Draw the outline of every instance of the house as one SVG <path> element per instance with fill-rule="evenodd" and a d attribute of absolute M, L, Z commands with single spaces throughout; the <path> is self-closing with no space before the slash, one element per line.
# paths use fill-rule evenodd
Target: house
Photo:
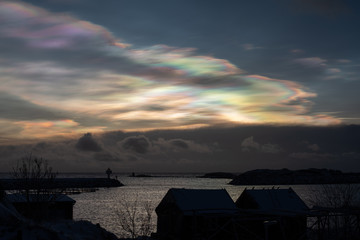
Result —
<path fill-rule="evenodd" d="M 206 239 L 211 237 L 211 239 L 234 239 L 232 225 L 230 224 L 237 211 L 237 207 L 225 189 L 181 189 L 171 188 L 166 194 L 155 210 L 158 216 L 156 237 L 160 239 L 192 239 L 201 238 Z"/>
<path fill-rule="evenodd" d="M 238 208 L 249 213 L 259 216 L 260 220 L 248 222 L 246 227 L 252 231 L 257 232 L 262 238 L 269 239 L 306 239 L 307 220 L 307 216 L 309 209 L 299 196 L 295 192 L 292 188 L 286 189 L 277 189 L 273 188 L 271 189 L 245 189 L 235 203 Z"/>
<path fill-rule="evenodd" d="M 6 195 L 7 200 L 12 204 L 19 213 L 28 218 L 39 220 L 52 220 L 69 219 L 73 219 L 73 207 L 76 201 L 66 195 L 62 194 L 50 194 L 34 195 L 36 194 L 29 195 L 29 200 L 25 195 L 16 193 L 17 194 L 10 194 Z"/>

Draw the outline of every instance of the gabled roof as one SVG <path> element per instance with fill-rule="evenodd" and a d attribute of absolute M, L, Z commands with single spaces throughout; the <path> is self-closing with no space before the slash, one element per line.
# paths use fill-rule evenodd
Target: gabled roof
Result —
<path fill-rule="evenodd" d="M 236 204 L 239 208 L 254 209 L 264 210 L 268 211 L 270 210 L 295 211 L 305 211 L 309 209 L 303 201 L 295 192 L 292 188 L 287 189 L 245 189 L 241 195 L 236 202 Z M 248 203 L 250 199 L 254 205 L 250 207 Z"/>
<path fill-rule="evenodd" d="M 162 211 L 162 209 L 166 209 L 168 205 L 174 206 L 186 215 L 203 213 L 223 213 L 236 212 L 237 208 L 234 202 L 229 195 L 225 189 L 181 189 L 171 188 L 167 193 L 160 203 L 156 209 L 156 213 Z"/>
<path fill-rule="evenodd" d="M 52 194 L 47 194 L 41 195 L 29 194 L 30 202 L 50 202 L 48 201 L 57 202 L 69 202 L 74 203 L 77 202 L 68 196 L 63 194 L 56 194 L 58 195 Z M 26 196 L 22 194 L 16 193 L 14 194 L 7 194 L 6 197 L 8 200 L 9 201 L 13 203 L 23 203 L 27 202 Z"/>

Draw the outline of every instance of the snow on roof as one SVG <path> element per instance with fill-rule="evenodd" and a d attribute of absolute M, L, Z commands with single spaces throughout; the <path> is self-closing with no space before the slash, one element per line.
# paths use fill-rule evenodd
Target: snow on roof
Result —
<path fill-rule="evenodd" d="M 166 205 L 170 198 L 183 213 L 187 212 L 208 213 L 215 213 L 234 212 L 238 209 L 235 204 L 225 189 L 181 189 L 171 188 L 160 203 L 157 208 L 160 209 Z"/>
<path fill-rule="evenodd" d="M 264 210 L 272 210 L 295 211 L 299 211 L 308 210 L 308 208 L 302 200 L 291 187 L 288 189 L 245 189 L 239 198 L 236 202 L 239 207 L 241 208 L 238 203 L 240 198 L 244 195 L 248 195 L 257 203 L 258 207 L 257 209 Z"/>
<path fill-rule="evenodd" d="M 31 194 L 30 196 L 29 194 L 30 200 L 30 202 L 44 202 L 48 201 L 61 202 L 70 202 L 75 203 L 75 200 L 74 200 L 68 196 L 63 194 L 56 194 L 58 195 L 51 194 L 47 194 L 39 195 Z M 26 195 L 25 195 L 17 193 L 13 194 L 7 194 L 6 197 L 10 202 L 15 203 L 20 203 L 27 202 Z"/>

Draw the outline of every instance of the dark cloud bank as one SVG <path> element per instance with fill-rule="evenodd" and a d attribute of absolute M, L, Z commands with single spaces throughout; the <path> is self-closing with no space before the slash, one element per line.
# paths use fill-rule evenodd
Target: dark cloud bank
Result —
<path fill-rule="evenodd" d="M 117 131 L 100 134 L 94 134 L 88 133 L 74 140 L 51 142 L 42 142 L 34 144 L 22 145 L 0 146 L 0 151 L 2 156 L 1 167 L 4 171 L 10 171 L 13 164 L 25 154 L 30 152 L 48 159 L 56 170 L 72 172 L 85 171 L 96 172 L 109 167 L 118 172 L 199 172 L 220 171 L 239 172 L 259 168 L 287 168 L 294 169 L 315 167 L 316 168 L 329 168 L 347 171 L 360 171 L 360 125 L 348 125 L 346 126 L 322 127 L 278 126 L 248 126 L 225 128 L 205 128 L 186 130 L 161 130 L 146 132 L 127 132 Z"/>
<path fill-rule="evenodd" d="M 75 146 L 78 150 L 85 151 L 98 152 L 102 150 L 102 149 L 98 143 L 94 140 L 91 133 L 87 133 L 79 139 Z"/>

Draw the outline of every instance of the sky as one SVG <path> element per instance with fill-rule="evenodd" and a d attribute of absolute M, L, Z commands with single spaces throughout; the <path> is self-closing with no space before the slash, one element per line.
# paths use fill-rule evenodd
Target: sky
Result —
<path fill-rule="evenodd" d="M 0 0 L 0 154 L 0 165 L 6 172 L 22 156 L 32 153 L 46 158 L 61 171 L 93 171 L 110 166 L 117 171 L 241 171 L 254 168 L 281 168 L 329 167 L 350 171 L 360 171 L 359 141 L 355 134 L 359 133 L 360 111 L 358 92 L 360 85 L 360 2 L 347 0 L 260 0 L 254 1 L 180 0 L 68 0 L 6 1 Z M 322 136 L 332 136 L 330 140 Z"/>

